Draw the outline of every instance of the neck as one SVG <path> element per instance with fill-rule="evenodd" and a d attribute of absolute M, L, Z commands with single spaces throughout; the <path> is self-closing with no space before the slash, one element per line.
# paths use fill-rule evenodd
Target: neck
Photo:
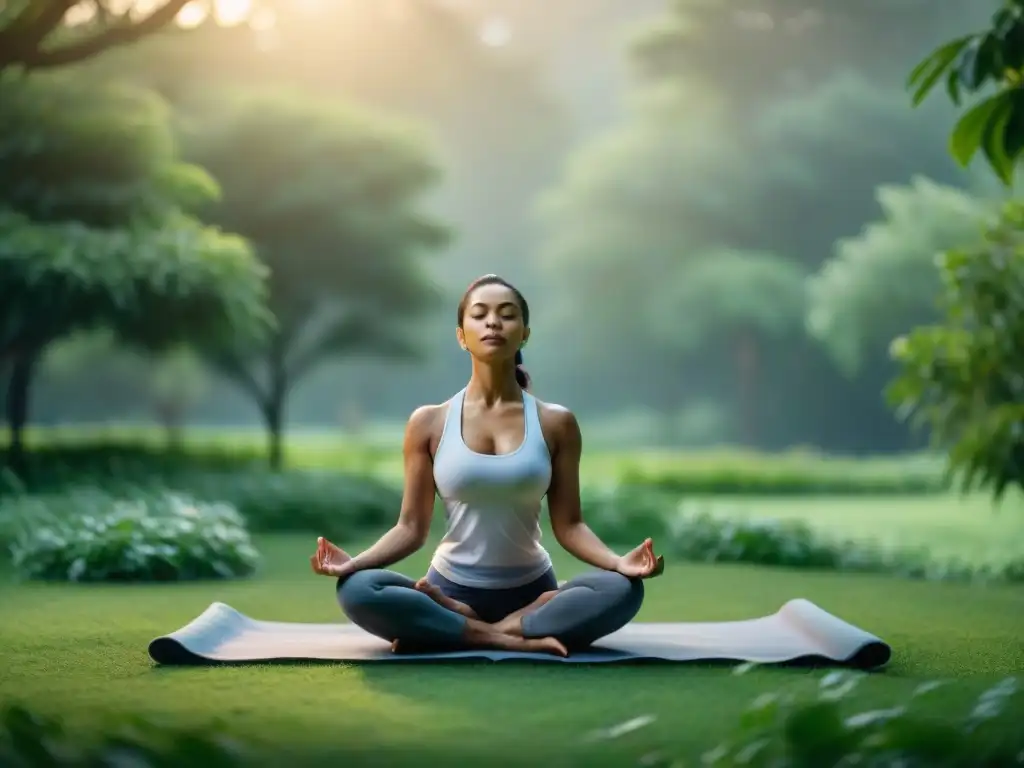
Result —
<path fill-rule="evenodd" d="M 522 399 L 522 389 L 515 377 L 516 367 L 514 361 L 510 360 L 493 365 L 474 360 L 472 366 L 472 374 L 465 394 L 474 399 L 481 399 L 488 405 L 505 401 L 518 401 Z"/>

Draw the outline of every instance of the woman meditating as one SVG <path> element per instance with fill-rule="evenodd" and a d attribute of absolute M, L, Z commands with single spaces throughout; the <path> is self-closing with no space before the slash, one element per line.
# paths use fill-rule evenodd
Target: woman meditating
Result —
<path fill-rule="evenodd" d="M 588 528 L 581 515 L 579 472 L 582 442 L 578 422 L 571 411 L 533 398 L 520 350 L 530 336 L 528 304 L 519 291 L 497 275 L 487 275 L 472 283 L 458 306 L 457 340 L 472 359 L 472 374 L 467 386 L 446 403 L 419 407 L 409 418 L 404 439 L 405 486 L 399 521 L 370 548 L 354 557 L 322 537 L 310 561 L 315 573 L 336 577 L 339 603 L 351 622 L 391 643 L 394 651 L 482 648 L 542 652 L 566 656 L 625 626 L 640 610 L 644 594 L 643 580 L 659 573 L 661 563 L 649 538 L 624 556 L 613 552 Z M 445 505 L 447 528 L 424 579 L 417 581 L 386 569 L 424 546 L 430 527 L 436 492 Z M 567 552 L 597 569 L 558 585 L 549 555 L 541 543 L 540 508 L 546 493 L 554 537 Z"/>

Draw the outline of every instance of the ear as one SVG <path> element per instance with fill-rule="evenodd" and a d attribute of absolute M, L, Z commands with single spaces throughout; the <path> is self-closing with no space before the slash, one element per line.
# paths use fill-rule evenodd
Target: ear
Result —
<path fill-rule="evenodd" d="M 456 337 L 458 342 L 460 346 L 463 350 L 468 350 L 465 339 L 465 335 L 463 329 L 460 327 L 456 327 Z"/>
<path fill-rule="evenodd" d="M 530 339 L 531 330 L 528 325 L 524 330 L 523 338 L 522 343 L 524 344 Z"/>

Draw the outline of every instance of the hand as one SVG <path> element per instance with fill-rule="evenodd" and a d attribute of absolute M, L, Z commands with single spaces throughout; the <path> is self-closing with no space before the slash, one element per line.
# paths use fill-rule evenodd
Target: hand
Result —
<path fill-rule="evenodd" d="M 655 556 L 652 539 L 647 538 L 644 542 L 627 554 L 620 557 L 616 568 L 617 572 L 630 578 L 649 578 L 659 575 L 663 571 L 664 565 L 663 557 Z"/>
<path fill-rule="evenodd" d="M 348 571 L 347 565 L 353 559 L 343 550 L 322 537 L 318 537 L 316 553 L 309 558 L 314 573 L 322 575 L 337 577 L 345 575 Z"/>

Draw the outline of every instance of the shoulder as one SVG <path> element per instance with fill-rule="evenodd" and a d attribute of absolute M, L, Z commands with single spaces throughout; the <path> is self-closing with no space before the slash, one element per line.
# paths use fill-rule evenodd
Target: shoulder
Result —
<path fill-rule="evenodd" d="M 406 428 L 406 439 L 408 443 L 428 444 L 439 436 L 443 428 L 448 406 L 448 402 L 437 404 L 427 404 L 419 406 L 413 410 L 407 421 Z"/>
<path fill-rule="evenodd" d="M 538 412 L 542 429 L 549 444 L 556 448 L 564 446 L 566 447 L 579 446 L 581 442 L 581 432 L 578 420 L 573 411 L 562 405 L 541 401 L 537 398 Z"/>

